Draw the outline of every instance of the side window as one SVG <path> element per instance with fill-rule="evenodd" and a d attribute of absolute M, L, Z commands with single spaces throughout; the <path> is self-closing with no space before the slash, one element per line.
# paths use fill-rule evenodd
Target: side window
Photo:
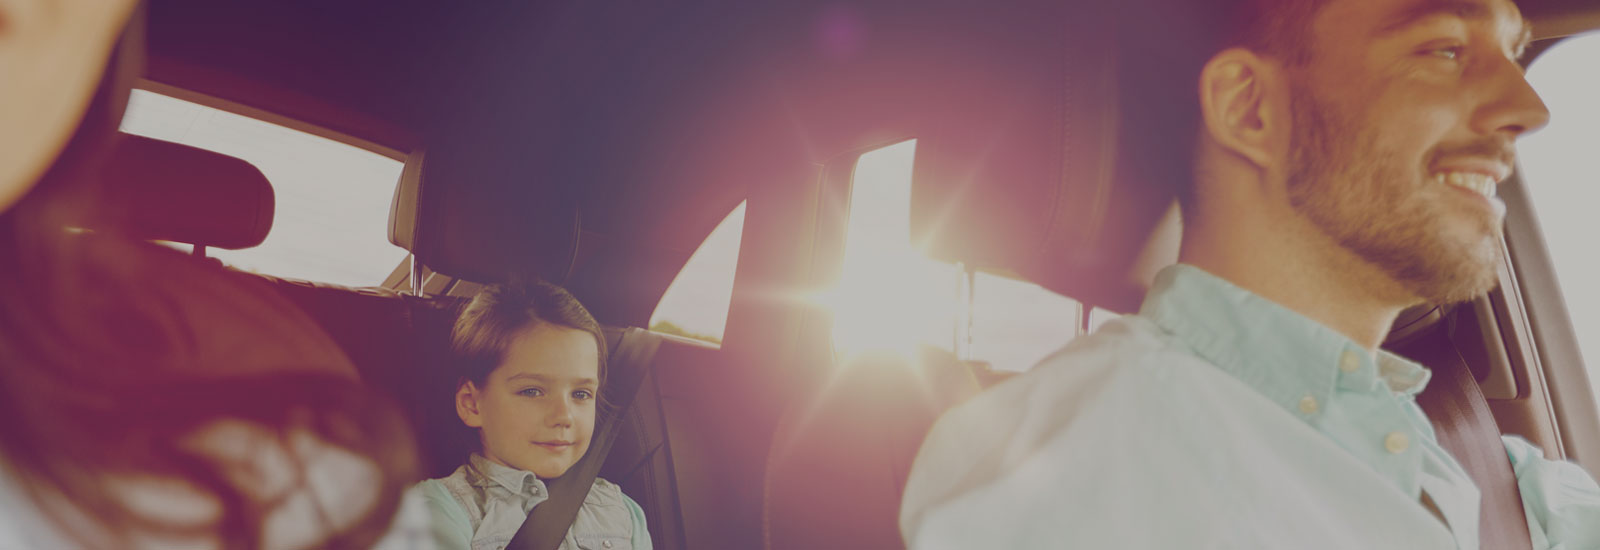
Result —
<path fill-rule="evenodd" d="M 1600 189 L 1586 162 L 1595 156 L 1600 138 L 1600 76 L 1595 67 L 1600 60 L 1600 33 L 1569 38 L 1543 53 L 1527 72 L 1529 81 L 1545 102 L 1552 115 L 1550 125 L 1520 141 L 1520 167 L 1554 267 L 1582 356 L 1591 369 L 1600 367 L 1600 284 L 1600 262 L 1595 261 L 1593 237 L 1598 227 L 1591 206 L 1600 200 Z M 1600 397 L 1600 372 L 1590 371 L 1590 379 Z"/>
<path fill-rule="evenodd" d="M 387 240 L 389 204 L 403 166 L 401 162 L 364 149 L 266 122 L 145 90 L 134 90 L 121 129 L 125 132 L 206 149 L 248 161 L 262 171 L 273 186 L 277 206 L 272 229 L 262 246 L 237 251 L 210 249 L 206 253 L 235 268 L 264 274 L 354 286 L 380 285 L 408 254 Z"/>
<path fill-rule="evenodd" d="M 649 321 L 649 330 L 696 339 L 720 345 L 723 337 L 729 308 L 745 217 L 746 203 L 741 202 L 713 230 L 692 255 L 664 293 Z"/>
<path fill-rule="evenodd" d="M 963 267 L 933 260 L 918 252 L 910 241 L 910 191 L 916 143 L 914 139 L 860 155 L 853 174 L 841 278 L 828 301 L 835 315 L 834 336 L 836 348 L 846 354 L 872 350 L 906 351 L 923 344 L 955 352 L 965 359 L 984 361 L 997 370 L 1024 371 L 1080 334 L 1082 304 L 1031 283 L 991 273 L 977 272 L 969 279 Z"/>

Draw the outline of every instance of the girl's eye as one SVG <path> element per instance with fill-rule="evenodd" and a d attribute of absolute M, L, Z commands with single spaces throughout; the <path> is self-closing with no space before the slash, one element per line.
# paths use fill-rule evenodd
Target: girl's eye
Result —
<path fill-rule="evenodd" d="M 584 400 L 593 399 L 594 395 L 590 390 L 578 390 L 573 393 L 573 397 L 574 397 L 580 400 Z"/>
<path fill-rule="evenodd" d="M 541 396 L 545 393 L 541 389 L 537 388 L 529 388 L 518 392 L 520 396 L 521 395 L 529 397 L 536 397 Z"/>

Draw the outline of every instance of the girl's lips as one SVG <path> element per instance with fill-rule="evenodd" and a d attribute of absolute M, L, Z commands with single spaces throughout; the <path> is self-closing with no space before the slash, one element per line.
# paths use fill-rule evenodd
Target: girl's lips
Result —
<path fill-rule="evenodd" d="M 536 445 L 551 451 L 563 451 L 573 446 L 574 442 L 566 442 L 557 441 L 553 442 L 532 442 Z"/>

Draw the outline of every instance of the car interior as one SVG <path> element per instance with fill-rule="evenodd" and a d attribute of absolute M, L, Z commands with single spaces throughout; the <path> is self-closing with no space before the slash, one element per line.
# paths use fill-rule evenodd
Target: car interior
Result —
<path fill-rule="evenodd" d="M 1184 32 L 1164 25 L 1186 16 L 1143 17 L 1122 3 L 1030 0 L 987 2 L 840 1 L 615 3 L 487 3 L 150 0 L 144 14 L 143 72 L 134 87 L 290 128 L 375 153 L 404 165 L 386 200 L 388 241 L 407 252 L 387 278 L 362 287 L 254 273 L 317 322 L 348 354 L 364 381 L 398 400 L 418 436 L 426 478 L 448 475 L 477 443 L 455 415 L 448 335 L 457 312 L 485 283 L 537 276 L 570 289 L 606 328 L 610 375 L 632 400 L 601 424 L 616 437 L 583 459 L 642 505 L 655 548 L 903 548 L 897 524 L 901 492 L 923 436 L 942 412 L 1013 374 L 961 350 L 922 346 L 906 352 L 844 353 L 836 342 L 837 311 L 820 300 L 845 272 L 853 187 L 865 155 L 911 139 L 909 240 L 925 257 L 956 266 L 953 287 L 982 274 L 1026 282 L 1081 304 L 1071 325 L 1031 327 L 1068 339 L 1091 326 L 1091 312 L 1134 313 L 1156 270 L 1175 261 L 1181 225 L 1171 186 L 1190 172 L 1169 131 L 1190 106 L 1166 100 L 1182 82 L 1177 58 L 1144 37 Z M 1433 381 L 1419 399 L 1440 437 L 1483 490 L 1486 549 L 1529 535 L 1500 434 L 1519 434 L 1556 456 L 1600 473 L 1600 416 L 1536 217 L 1519 178 L 1500 191 L 1510 211 L 1499 289 L 1471 304 L 1411 309 L 1397 321 L 1385 347 L 1433 368 Z M 257 247 L 281 222 L 273 181 L 247 161 L 191 146 L 127 134 L 102 170 L 103 202 L 83 228 L 115 223 L 153 241 L 184 244 L 195 255 Z M 650 330 L 656 305 L 710 232 L 742 203 L 744 215 L 725 329 L 718 343 Z M 1600 29 L 1600 1 L 1525 0 L 1517 2 L 1537 33 L 1525 64 L 1566 37 Z M 333 192 L 346 182 L 332 173 L 318 184 Z"/>

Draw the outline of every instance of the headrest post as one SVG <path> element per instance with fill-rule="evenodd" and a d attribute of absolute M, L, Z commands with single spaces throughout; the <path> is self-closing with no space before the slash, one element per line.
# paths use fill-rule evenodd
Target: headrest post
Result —
<path fill-rule="evenodd" d="M 419 297 L 425 297 L 422 265 L 417 259 L 414 253 L 408 256 L 411 266 L 410 280 L 413 294 Z"/>

